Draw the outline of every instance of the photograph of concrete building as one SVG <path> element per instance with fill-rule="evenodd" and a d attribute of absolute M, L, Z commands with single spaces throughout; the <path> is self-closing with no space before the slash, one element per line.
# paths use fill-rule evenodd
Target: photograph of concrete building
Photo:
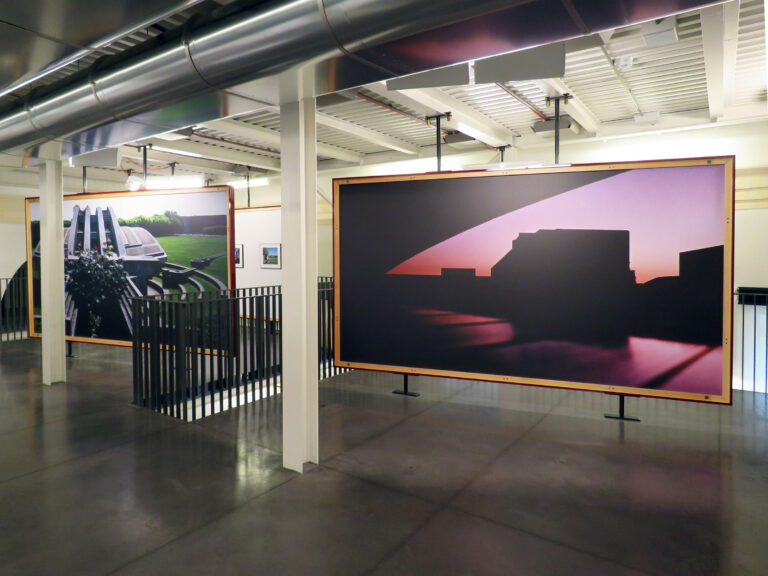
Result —
<path fill-rule="evenodd" d="M 130 341 L 132 328 L 131 297 L 195 294 L 210 291 L 226 290 L 230 287 L 228 190 L 219 189 L 145 195 L 115 194 L 94 200 L 83 196 L 67 199 L 65 206 L 71 215 L 64 223 L 66 310 L 66 333 L 73 337 L 115 341 Z M 39 231 L 39 202 L 31 201 L 28 208 L 33 272 L 29 277 L 33 305 L 30 309 L 34 315 L 33 334 L 40 334 Z"/>

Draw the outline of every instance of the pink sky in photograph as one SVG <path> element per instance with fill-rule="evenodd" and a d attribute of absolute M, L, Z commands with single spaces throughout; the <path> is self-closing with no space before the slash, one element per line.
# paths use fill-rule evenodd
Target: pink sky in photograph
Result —
<path fill-rule="evenodd" d="M 635 270 L 637 282 L 642 283 L 657 277 L 679 275 L 679 252 L 724 244 L 724 220 L 725 168 L 721 165 L 704 166 L 635 169 L 574 189 L 497 217 L 445 240 L 417 254 L 390 270 L 388 274 L 440 275 L 442 268 L 475 268 L 477 276 L 489 276 L 491 268 L 512 248 L 512 243 L 520 233 L 530 233 L 545 229 L 630 230 L 630 268 Z"/>

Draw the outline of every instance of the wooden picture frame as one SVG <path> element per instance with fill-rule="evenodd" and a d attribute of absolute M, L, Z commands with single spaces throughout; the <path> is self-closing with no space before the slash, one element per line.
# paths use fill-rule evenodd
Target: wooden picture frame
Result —
<path fill-rule="evenodd" d="M 728 404 L 731 400 L 734 157 L 705 158 L 596 164 L 504 171 L 477 171 L 334 179 L 334 313 L 335 363 L 342 367 Z"/>
<path fill-rule="evenodd" d="M 233 189 L 227 185 L 201 188 L 168 190 L 125 191 L 68 195 L 64 197 L 65 265 L 67 269 L 66 329 L 68 341 L 130 346 L 130 295 L 146 295 L 151 292 L 235 289 Z M 29 314 L 30 337 L 40 337 L 39 271 L 39 198 L 26 198 L 26 213 Z M 89 299 L 89 290 L 95 295 Z M 113 296 L 103 297 L 102 292 Z"/>

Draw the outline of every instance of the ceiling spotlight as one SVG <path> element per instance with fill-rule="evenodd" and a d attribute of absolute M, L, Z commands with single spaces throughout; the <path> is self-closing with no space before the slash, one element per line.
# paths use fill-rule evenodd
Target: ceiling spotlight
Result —
<path fill-rule="evenodd" d="M 126 183 L 127 188 L 132 191 L 137 191 L 142 187 L 143 183 L 143 177 L 131 171 L 129 173 Z"/>

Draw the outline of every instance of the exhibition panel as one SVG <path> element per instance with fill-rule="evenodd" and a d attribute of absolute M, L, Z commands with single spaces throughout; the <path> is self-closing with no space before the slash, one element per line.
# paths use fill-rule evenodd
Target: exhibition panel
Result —
<path fill-rule="evenodd" d="M 731 344 L 734 157 L 562 166 L 514 171 L 441 173 L 334 180 L 335 362 L 344 367 L 603 391 L 612 393 L 725 403 L 731 401 Z"/>
<path fill-rule="evenodd" d="M 66 279 L 66 329 L 68 340 L 130 345 L 132 328 L 130 299 L 143 296 L 183 294 L 234 289 L 233 242 L 233 204 L 231 187 L 218 187 L 155 191 L 132 191 L 69 195 L 64 201 L 64 256 Z M 40 206 L 38 198 L 28 198 L 26 204 L 27 240 L 27 261 L 33 263 L 28 283 L 30 332 L 32 336 L 40 336 Z"/>

